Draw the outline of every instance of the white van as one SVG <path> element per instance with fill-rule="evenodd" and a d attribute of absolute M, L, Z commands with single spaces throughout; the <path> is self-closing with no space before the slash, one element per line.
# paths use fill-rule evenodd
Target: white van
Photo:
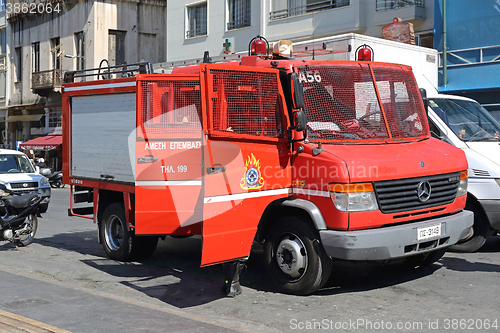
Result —
<path fill-rule="evenodd" d="M 34 167 L 28 158 L 24 153 L 14 150 L 0 149 L 0 181 L 4 182 L 7 188 L 17 193 L 22 193 L 35 191 L 42 194 L 42 200 L 39 209 L 42 214 L 47 211 L 51 195 L 51 188 L 48 179 L 44 176 L 36 172 Z"/>
<path fill-rule="evenodd" d="M 429 124 L 432 136 L 447 142 L 461 149 L 465 152 L 469 166 L 468 173 L 468 193 L 466 209 L 474 212 L 474 226 L 469 236 L 450 248 L 458 251 L 467 252 L 475 251 L 483 245 L 487 236 L 500 232 L 500 124 L 490 113 L 474 100 L 464 97 L 439 94 L 432 94 L 428 99 L 428 112 Z"/>

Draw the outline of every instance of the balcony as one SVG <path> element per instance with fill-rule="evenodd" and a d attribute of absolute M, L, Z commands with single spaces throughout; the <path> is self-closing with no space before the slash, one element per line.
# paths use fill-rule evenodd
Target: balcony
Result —
<path fill-rule="evenodd" d="M 64 71 L 60 69 L 53 69 L 51 70 L 36 72 L 32 73 L 32 77 L 31 88 L 33 91 L 35 93 L 43 96 L 46 95 L 47 91 L 60 89 L 64 76 Z"/>
<path fill-rule="evenodd" d="M 303 6 L 293 7 L 289 7 L 285 9 L 270 12 L 270 21 L 296 16 L 308 13 L 316 12 L 336 8 L 348 6 L 350 5 L 350 0 L 327 0 L 325 1 L 314 2 Z"/>
<path fill-rule="evenodd" d="M 425 3 L 424 0 L 377 0 L 376 6 L 376 10 L 378 11 L 383 10 L 388 10 L 401 8 L 409 6 L 414 6 L 425 7 Z"/>
<path fill-rule="evenodd" d="M 421 22 L 426 20 L 426 15 L 425 0 L 377 0 L 376 7 L 376 11 L 374 17 L 374 23 L 380 26 L 384 26 L 392 23 L 394 18 L 399 17 L 405 22 L 415 23 L 419 21 Z"/>

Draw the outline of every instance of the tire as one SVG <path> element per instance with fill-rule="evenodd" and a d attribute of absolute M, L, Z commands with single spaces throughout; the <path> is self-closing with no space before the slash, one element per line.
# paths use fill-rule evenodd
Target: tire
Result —
<path fill-rule="evenodd" d="M 40 204 L 38 208 L 38 209 L 40 213 L 44 213 L 47 212 L 49 204 L 47 203 L 43 204 Z"/>
<path fill-rule="evenodd" d="M 152 255 L 155 251 L 157 247 L 158 241 L 158 237 L 156 236 L 134 236 L 136 237 L 137 245 L 137 258 L 139 259 L 143 259 L 148 257 Z"/>
<path fill-rule="evenodd" d="M 55 180 L 57 181 L 50 182 L 50 186 L 53 188 L 60 188 L 64 187 L 64 183 L 63 185 L 62 180 Z"/>
<path fill-rule="evenodd" d="M 113 203 L 106 207 L 102 216 L 99 227 L 100 237 L 104 250 L 110 259 L 121 261 L 130 261 L 135 259 L 138 243 L 134 233 L 127 229 L 124 205 L 121 203 Z"/>
<path fill-rule="evenodd" d="M 269 276 L 280 291 L 286 293 L 300 295 L 307 295 L 313 293 L 323 286 L 327 281 L 330 274 L 332 263 L 331 259 L 327 256 L 320 242 L 318 233 L 303 218 L 290 216 L 282 218 L 273 225 L 267 233 L 264 248 L 265 262 Z"/>
<path fill-rule="evenodd" d="M 26 228 L 26 229 L 19 237 L 14 240 L 14 244 L 19 247 L 23 247 L 28 245 L 32 243 L 37 230 L 38 224 L 38 219 L 36 215 L 34 214 L 30 214 L 26 219 L 19 229 Z"/>
<path fill-rule="evenodd" d="M 490 228 L 489 221 L 486 216 L 484 212 L 478 204 L 471 204 L 470 205 L 468 201 L 465 209 L 469 210 L 474 212 L 474 222 L 472 230 L 472 235 L 466 239 L 458 241 L 456 244 L 451 246 L 450 249 L 452 251 L 465 253 L 474 252 L 481 248 L 485 244 Z"/>
<path fill-rule="evenodd" d="M 440 249 L 434 251 L 409 257 L 405 260 L 405 266 L 409 267 L 410 268 L 414 268 L 418 266 L 423 267 L 428 266 L 436 262 L 440 259 L 442 258 L 446 251 L 446 249 Z"/>

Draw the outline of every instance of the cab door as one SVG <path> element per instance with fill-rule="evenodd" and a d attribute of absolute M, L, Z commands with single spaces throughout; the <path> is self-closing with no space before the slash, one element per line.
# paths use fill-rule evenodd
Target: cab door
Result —
<path fill-rule="evenodd" d="M 137 118 L 137 127 L 131 142 L 135 141 L 135 193 L 135 233 L 139 235 L 192 234 L 201 234 L 201 222 L 203 218 L 202 167 L 202 131 L 200 83 L 198 75 L 156 75 L 143 75 L 138 77 Z"/>
<path fill-rule="evenodd" d="M 207 115 L 206 144 L 203 174 L 204 190 L 202 244 L 202 266 L 231 260 L 248 256 L 261 218 L 267 206 L 273 201 L 289 195 L 291 184 L 289 149 L 286 134 L 289 120 L 286 111 L 286 106 L 277 70 L 240 66 L 229 66 L 222 64 L 206 64 L 201 67 L 201 77 L 202 91 L 206 92 L 203 108 Z"/>

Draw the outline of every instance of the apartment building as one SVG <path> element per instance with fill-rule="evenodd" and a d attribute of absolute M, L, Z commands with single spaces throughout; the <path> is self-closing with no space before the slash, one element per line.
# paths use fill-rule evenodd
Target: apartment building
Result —
<path fill-rule="evenodd" d="M 110 65 L 118 65 L 143 61 L 157 62 L 165 59 L 166 31 L 166 2 L 161 0 L 106 0 L 102 1 L 88 0 L 54 0 L 41 3 L 37 0 L 35 9 L 25 13 L 21 11 L 15 12 L 14 5 L 10 7 L 7 22 L 7 45 L 8 63 L 7 78 L 9 95 L 6 115 L 7 133 L 7 144 L 15 149 L 16 143 L 61 130 L 61 86 L 64 71 L 99 67 L 102 60 L 107 59 Z"/>
<path fill-rule="evenodd" d="M 354 32 L 371 36 L 382 37 L 382 27 L 392 23 L 394 18 L 398 17 L 407 22 L 413 23 L 417 44 L 433 48 L 434 1 L 427 0 L 257 0 L 169 0 L 168 4 L 167 19 L 167 61 L 172 62 L 192 58 L 201 58 L 207 49 L 211 55 L 215 56 L 247 50 L 250 39 L 258 34 L 272 41 L 283 39 L 301 41 L 350 32 Z"/>

